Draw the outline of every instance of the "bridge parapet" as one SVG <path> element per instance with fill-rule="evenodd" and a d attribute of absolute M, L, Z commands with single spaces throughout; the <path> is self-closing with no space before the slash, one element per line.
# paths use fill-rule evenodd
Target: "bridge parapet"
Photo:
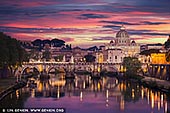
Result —
<path fill-rule="evenodd" d="M 24 62 L 23 65 L 27 65 L 36 64 L 34 65 L 43 64 L 49 64 L 47 65 L 52 64 L 54 65 L 55 64 L 63 65 L 61 64 L 65 64 L 72 65 L 70 64 L 79 65 L 77 64 L 86 65 L 93 65 L 91 64 L 96 65 L 96 64 L 103 65 L 121 65 L 121 63 L 106 63 L 108 62 L 102 63 L 97 63 L 93 62 L 95 63 L 85 62 L 78 62 L 74 63 L 68 62 L 43 62 L 38 61 L 34 62 Z"/>
<path fill-rule="evenodd" d="M 121 64 L 119 63 L 97 63 L 81 62 L 74 63 L 66 62 L 42 62 L 39 61 L 35 62 L 27 62 L 23 63 L 21 71 L 22 74 L 26 68 L 34 68 L 38 70 L 40 72 L 44 70 L 48 73 L 49 73 L 51 69 L 61 69 L 69 71 L 78 70 L 93 71 L 93 72 L 95 71 L 100 72 L 102 70 L 106 70 L 115 72 L 119 72 L 120 68 L 121 68 Z"/>

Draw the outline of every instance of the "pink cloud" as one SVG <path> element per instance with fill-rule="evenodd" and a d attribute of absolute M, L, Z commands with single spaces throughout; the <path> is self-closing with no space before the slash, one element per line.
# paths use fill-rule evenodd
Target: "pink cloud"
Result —
<path fill-rule="evenodd" d="M 49 5 L 53 5 L 54 3 L 57 4 L 58 2 L 57 1 L 49 0 L 43 0 L 39 1 L 31 0 L 23 0 L 18 2 L 18 0 L 13 0 L 12 2 L 9 0 L 5 0 L 0 2 L 3 4 L 6 4 L 17 7 L 25 7 L 23 8 L 30 7 L 35 7 Z"/>
<path fill-rule="evenodd" d="M 65 41 L 66 42 L 73 42 L 74 40 L 74 38 L 62 37 L 63 38 L 59 38 Z"/>

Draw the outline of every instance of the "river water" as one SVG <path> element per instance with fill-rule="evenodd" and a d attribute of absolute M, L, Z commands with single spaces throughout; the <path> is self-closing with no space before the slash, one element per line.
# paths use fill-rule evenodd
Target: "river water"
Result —
<path fill-rule="evenodd" d="M 162 92 L 152 90 L 139 85 L 138 83 L 133 83 L 126 81 L 120 81 L 113 77 L 103 77 L 100 79 L 94 79 L 87 75 L 78 75 L 73 79 L 65 79 L 64 74 L 53 75 L 51 74 L 49 80 L 40 80 L 37 78 L 30 78 L 27 86 L 9 95 L 0 102 L 0 108 L 52 108 L 50 109 L 57 108 L 64 108 L 66 113 L 166 113 L 170 112 L 170 95 L 166 94 Z"/>

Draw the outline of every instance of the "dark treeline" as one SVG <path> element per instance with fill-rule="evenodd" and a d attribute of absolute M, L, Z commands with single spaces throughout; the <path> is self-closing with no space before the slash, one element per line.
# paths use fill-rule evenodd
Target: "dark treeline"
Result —
<path fill-rule="evenodd" d="M 71 49 L 71 45 L 65 45 L 65 41 L 58 39 L 57 40 L 56 38 L 51 40 L 47 39 L 43 40 L 39 39 L 37 39 L 31 42 L 31 44 L 26 42 L 21 42 L 21 44 L 24 48 L 33 49 L 37 49 L 35 50 L 40 51 L 45 48 L 44 47 L 47 43 L 50 47 L 54 46 L 52 47 L 62 47 L 67 49 Z"/>
<path fill-rule="evenodd" d="M 64 46 L 65 45 L 65 41 L 59 39 L 45 40 L 37 39 L 32 42 L 33 46 L 42 47 L 46 46 L 45 45 L 45 44 L 49 44 L 50 46 L 59 47 Z"/>
<path fill-rule="evenodd" d="M 27 55 L 24 49 L 20 46 L 20 42 L 13 38 L 12 38 L 1 32 L 0 33 L 0 78 L 6 77 L 11 75 L 14 74 L 14 70 L 20 65 L 21 65 L 22 62 L 28 60 L 27 57 Z"/>
<path fill-rule="evenodd" d="M 170 49 L 170 34 L 168 39 L 164 44 L 164 45 L 166 49 Z"/>

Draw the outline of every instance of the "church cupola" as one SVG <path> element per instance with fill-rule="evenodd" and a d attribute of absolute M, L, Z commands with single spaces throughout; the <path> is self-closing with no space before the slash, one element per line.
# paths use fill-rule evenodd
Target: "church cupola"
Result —
<path fill-rule="evenodd" d="M 123 24 L 120 29 L 117 33 L 116 36 L 116 40 L 115 41 L 116 45 L 121 46 L 129 46 L 130 44 L 130 39 L 127 31 L 126 30 L 126 29 Z"/>

